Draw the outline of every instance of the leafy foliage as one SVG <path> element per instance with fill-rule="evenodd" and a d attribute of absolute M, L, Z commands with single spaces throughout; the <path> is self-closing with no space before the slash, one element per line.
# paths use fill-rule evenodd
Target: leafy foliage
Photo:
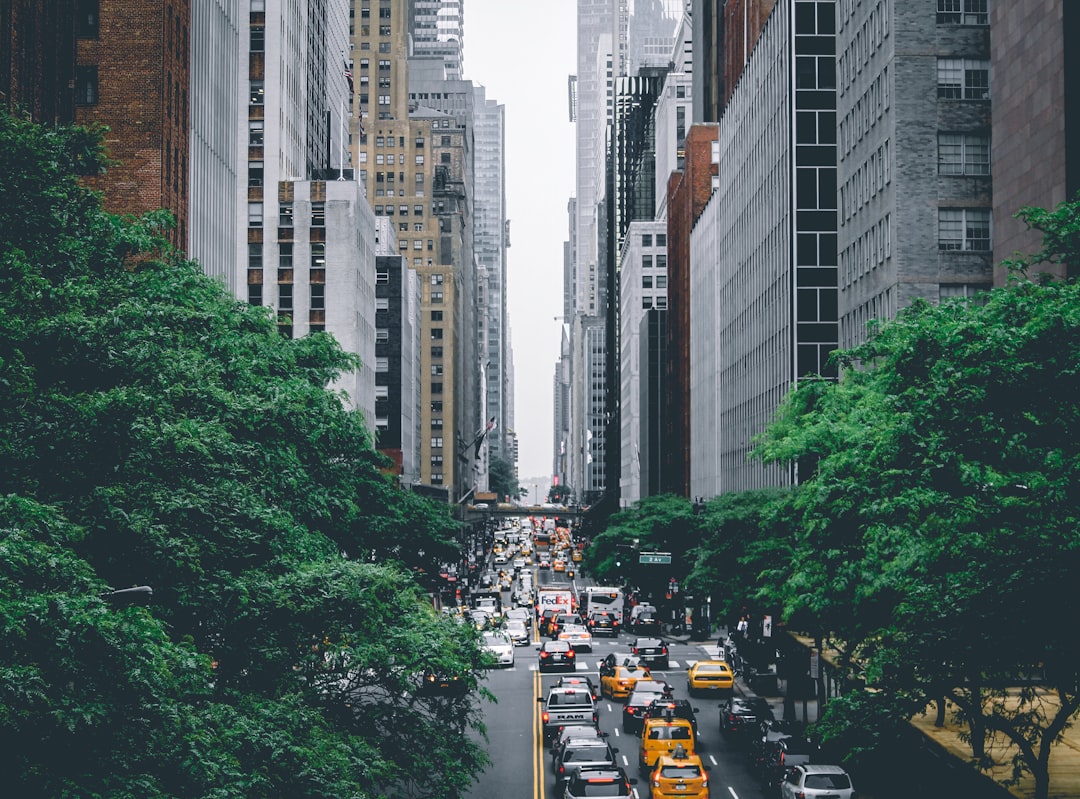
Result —
<path fill-rule="evenodd" d="M 516 499 L 520 496 L 521 489 L 512 464 L 497 456 L 492 456 L 489 466 L 489 482 L 490 490 L 498 495 L 501 501 L 505 501 L 504 497 Z"/>
<path fill-rule="evenodd" d="M 1046 762 L 1052 745 L 1080 707 L 1075 636 L 1060 620 L 1077 611 L 1079 595 L 1072 588 L 1080 561 L 1080 325 L 1080 287 L 1072 281 L 1013 282 L 974 301 L 916 302 L 863 346 L 843 355 L 844 377 L 838 384 L 804 383 L 790 396 L 759 449 L 765 459 L 814 460 L 817 470 L 793 496 L 799 519 L 786 598 L 790 611 L 805 614 L 819 630 L 833 633 L 863 664 L 875 685 L 909 710 L 948 695 L 972 723 L 975 755 L 987 730 L 1003 734 L 1017 747 L 1016 774 L 1029 770 L 1036 778 L 1036 796 L 1047 796 Z M 1025 218 L 1049 229 L 1046 249 L 1033 259 L 1077 263 L 1080 203 L 1071 203 L 1050 214 L 1028 210 Z"/>
<path fill-rule="evenodd" d="M 168 221 L 160 212 L 133 220 L 109 216 L 76 178 L 105 167 L 97 133 L 78 129 L 44 129 L 0 114 L 0 402 L 0 612 L 5 646 L 0 662 L 0 751 L 12 792 L 22 796 L 453 796 L 468 784 L 486 757 L 467 730 L 481 731 L 477 707 L 481 652 L 472 632 L 436 614 L 411 575 L 458 558 L 458 527 L 446 510 L 398 489 L 386 475 L 363 418 L 327 387 L 341 374 L 361 366 L 329 336 L 317 334 L 295 341 L 280 338 L 266 310 L 241 304 L 167 246 L 159 234 Z M 431 663 L 463 676 L 472 690 L 452 701 L 418 692 L 421 670 Z M 98 597 L 108 586 L 152 584 L 154 607 L 112 610 Z"/>

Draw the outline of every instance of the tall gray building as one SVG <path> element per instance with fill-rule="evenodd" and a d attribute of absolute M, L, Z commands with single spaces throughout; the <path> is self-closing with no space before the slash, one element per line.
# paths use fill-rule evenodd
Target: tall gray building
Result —
<path fill-rule="evenodd" d="M 787 0 L 776 4 L 719 124 L 719 185 L 691 233 L 690 322 L 695 333 L 690 342 L 691 408 L 691 495 L 704 496 L 788 483 L 794 478 L 784 467 L 748 461 L 752 438 L 766 427 L 779 403 L 796 380 L 829 374 L 828 356 L 836 346 L 836 172 L 835 9 L 832 0 Z"/>
<path fill-rule="evenodd" d="M 944 4 L 935 0 L 879 0 L 861 3 L 837 2 L 837 96 L 839 224 L 838 233 L 840 346 L 846 349 L 866 339 L 868 321 L 891 318 L 918 297 L 932 302 L 989 288 L 993 281 L 993 198 L 990 155 L 992 97 L 988 0 Z M 796 136 L 810 133 L 796 119 Z"/>
<path fill-rule="evenodd" d="M 442 62 L 446 79 L 457 80 L 463 78 L 464 0 L 411 0 L 409 25 L 412 54 L 420 58 L 435 58 Z"/>

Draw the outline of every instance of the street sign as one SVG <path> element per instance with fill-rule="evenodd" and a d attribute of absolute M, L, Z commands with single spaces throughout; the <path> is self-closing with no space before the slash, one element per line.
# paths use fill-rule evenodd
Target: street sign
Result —
<path fill-rule="evenodd" d="M 639 553 L 639 564 L 671 564 L 672 558 L 670 553 L 659 552 Z"/>

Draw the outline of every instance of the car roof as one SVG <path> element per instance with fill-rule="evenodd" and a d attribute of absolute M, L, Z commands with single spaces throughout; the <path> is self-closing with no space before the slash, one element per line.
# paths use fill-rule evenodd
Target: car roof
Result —
<path fill-rule="evenodd" d="M 549 640 L 544 642 L 543 648 L 549 651 L 554 650 L 565 651 L 571 648 L 569 643 L 563 640 L 554 639 L 556 640 Z"/>
<path fill-rule="evenodd" d="M 635 639 L 634 645 L 647 645 L 651 642 L 654 642 L 656 644 L 662 644 L 665 642 L 661 638 L 653 636 L 654 637 L 639 637 Z"/>
<path fill-rule="evenodd" d="M 837 765 L 815 764 L 799 764 L 795 767 L 802 769 L 809 774 L 847 774 L 845 769 Z"/>

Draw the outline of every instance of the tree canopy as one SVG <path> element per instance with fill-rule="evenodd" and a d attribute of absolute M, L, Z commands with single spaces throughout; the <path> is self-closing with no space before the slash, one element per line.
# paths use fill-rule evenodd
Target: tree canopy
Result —
<path fill-rule="evenodd" d="M 477 705 L 483 656 L 472 631 L 437 614 L 410 574 L 458 559 L 459 530 L 446 509 L 399 489 L 385 473 L 364 419 L 328 386 L 345 371 L 365 368 L 325 333 L 290 341 L 280 336 L 268 311 L 238 302 L 162 239 L 167 214 L 124 219 L 102 212 L 99 199 L 77 179 L 104 169 L 99 131 L 40 127 L 0 114 L 0 408 L 0 610 L 5 647 L 0 659 L 0 755 L 11 790 L 21 796 L 355 797 L 457 795 L 484 762 L 484 752 L 466 730 L 482 731 Z M 426 668 L 462 675 L 471 690 L 462 697 L 430 697 L 417 690 Z M 111 608 L 100 597 L 110 587 L 152 585 L 152 607 Z"/>
<path fill-rule="evenodd" d="M 971 723 L 975 753 L 992 730 L 1016 745 L 1015 776 L 1031 771 L 1039 798 L 1048 795 L 1046 764 L 1053 744 L 1079 708 L 1076 636 L 1063 620 L 1080 609 L 1075 583 L 1080 563 L 1080 287 L 1071 280 L 1016 280 L 972 300 L 915 303 L 860 346 L 841 356 L 842 378 L 838 383 L 803 382 L 788 398 L 758 449 L 765 459 L 814 463 L 814 471 L 793 496 L 798 523 L 783 591 L 787 612 L 800 614 L 822 634 L 831 636 L 864 669 L 867 680 L 909 713 L 920 712 L 933 700 L 948 696 Z M 1020 269 L 1038 259 L 1077 264 L 1080 202 L 1064 204 L 1052 213 L 1028 210 L 1023 215 L 1032 225 L 1049 232 L 1045 251 L 1011 265 Z"/>

